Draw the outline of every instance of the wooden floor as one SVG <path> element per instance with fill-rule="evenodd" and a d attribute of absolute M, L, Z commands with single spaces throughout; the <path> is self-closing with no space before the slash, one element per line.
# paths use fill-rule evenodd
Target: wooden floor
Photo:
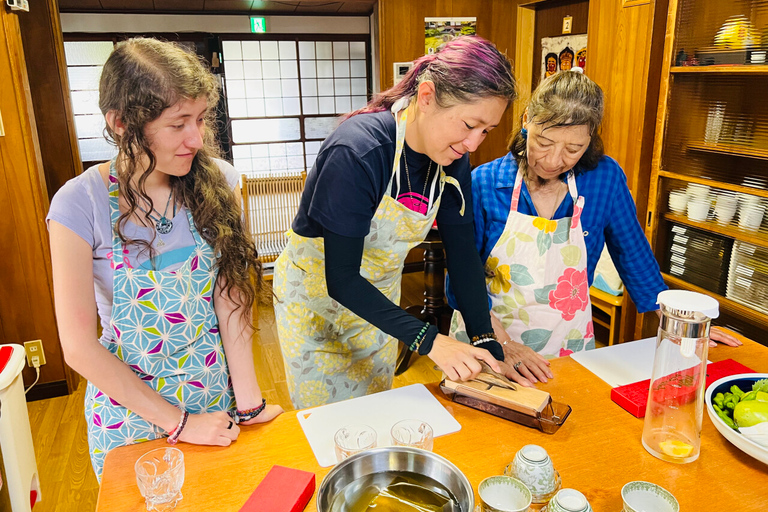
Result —
<path fill-rule="evenodd" d="M 40 479 L 42 499 L 34 508 L 35 512 L 89 512 L 95 510 L 98 493 L 98 484 L 90 464 L 83 407 L 86 381 L 81 381 L 77 391 L 69 396 L 30 402 L 28 408 Z M 255 337 L 254 354 L 259 381 L 268 402 L 279 403 L 286 410 L 292 409 L 285 382 L 282 357 L 279 349 L 273 309 L 269 307 L 262 307 L 259 312 L 260 331 Z M 395 387 L 418 383 L 435 382 L 440 374 L 428 357 L 418 357 L 404 374 L 395 378 Z M 404 275 L 402 301 L 403 306 L 421 303 L 423 290 L 423 277 L 421 273 Z"/>

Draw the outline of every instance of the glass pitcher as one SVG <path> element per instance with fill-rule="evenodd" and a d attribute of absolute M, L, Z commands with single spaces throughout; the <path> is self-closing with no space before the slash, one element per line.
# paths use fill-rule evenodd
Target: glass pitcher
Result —
<path fill-rule="evenodd" d="M 661 316 L 652 375 L 641 443 L 649 453 L 663 460 L 676 463 L 687 463 L 697 460 L 700 452 L 700 437 L 703 414 L 710 321 L 719 315 L 719 303 L 711 297 L 695 292 L 679 290 L 667 290 L 658 295 Z"/>

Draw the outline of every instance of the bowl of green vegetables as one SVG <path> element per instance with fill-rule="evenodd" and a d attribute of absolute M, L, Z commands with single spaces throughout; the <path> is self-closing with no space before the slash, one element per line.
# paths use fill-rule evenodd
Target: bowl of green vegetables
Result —
<path fill-rule="evenodd" d="M 754 373 L 746 373 L 724 377 L 711 384 L 706 391 L 707 414 L 719 432 L 734 445 L 742 451 L 768 465 L 768 374 Z"/>

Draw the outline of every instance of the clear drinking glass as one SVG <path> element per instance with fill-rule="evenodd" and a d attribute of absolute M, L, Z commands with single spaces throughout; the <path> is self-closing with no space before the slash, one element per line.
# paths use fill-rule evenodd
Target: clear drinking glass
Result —
<path fill-rule="evenodd" d="M 182 496 L 181 490 L 184 480 L 185 473 L 183 452 L 177 448 L 167 447 L 149 451 L 138 459 L 135 465 L 137 483 L 141 494 L 145 499 L 148 511 L 173 511 Z"/>
<path fill-rule="evenodd" d="M 423 421 L 415 419 L 408 419 L 397 422 L 392 428 L 390 433 L 394 446 L 408 446 L 423 449 L 431 452 L 433 448 L 433 429 L 429 424 Z"/>
<path fill-rule="evenodd" d="M 338 430 L 334 436 L 335 450 L 337 462 L 340 462 L 352 455 L 367 449 L 375 448 L 377 441 L 377 433 L 372 427 L 362 424 L 353 424 L 345 426 Z"/>
<path fill-rule="evenodd" d="M 703 416 L 710 320 L 718 316 L 719 304 L 713 297 L 693 292 L 678 290 L 667 290 L 659 294 L 657 302 L 660 306 L 661 316 L 652 375 L 642 437 L 642 443 L 648 452 L 662 460 L 678 463 L 687 463 L 697 460 L 700 452 L 700 436 Z"/>

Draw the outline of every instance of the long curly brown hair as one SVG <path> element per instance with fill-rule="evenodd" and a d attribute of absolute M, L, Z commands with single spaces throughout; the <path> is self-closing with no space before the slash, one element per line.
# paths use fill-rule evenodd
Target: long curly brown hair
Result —
<path fill-rule="evenodd" d="M 115 229 L 125 245 L 135 244 L 152 254 L 151 241 L 128 239 L 123 232 L 125 224 L 138 208 L 139 201 L 149 204 L 148 212 L 152 211 L 153 205 L 145 190 L 146 179 L 155 169 L 157 159 L 150 148 L 151 142 L 144 131 L 147 123 L 157 119 L 165 110 L 181 101 L 207 97 L 208 108 L 202 146 L 193 160 L 190 172 L 182 177 L 169 176 L 173 196 L 190 210 L 196 226 L 203 239 L 210 244 L 217 257 L 216 265 L 224 287 L 223 291 L 244 316 L 250 314 L 254 303 L 265 297 L 262 270 L 254 242 L 243 226 L 240 205 L 214 159 L 220 154 L 211 125 L 215 122 L 213 111 L 219 97 L 219 83 L 202 60 L 178 44 L 147 38 L 133 38 L 117 44 L 104 66 L 99 85 L 99 106 L 103 115 L 113 111 L 125 129 L 120 135 L 108 124 L 106 130 L 108 136 L 118 148 L 117 173 L 120 196 L 127 202 L 128 210 L 120 215 Z M 140 173 L 136 188 L 130 184 L 136 173 Z M 145 212 L 144 216 L 151 226 L 150 215 Z"/>

